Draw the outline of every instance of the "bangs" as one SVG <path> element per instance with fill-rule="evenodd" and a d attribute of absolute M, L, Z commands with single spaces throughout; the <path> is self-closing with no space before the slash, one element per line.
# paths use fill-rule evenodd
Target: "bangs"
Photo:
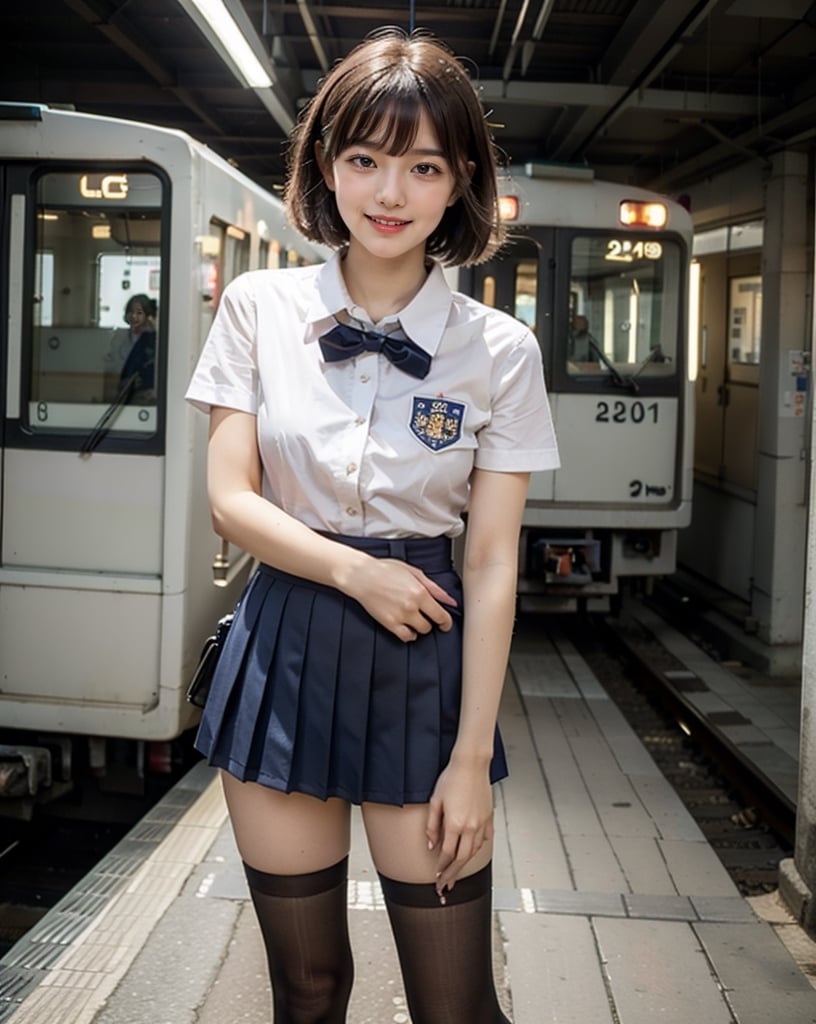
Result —
<path fill-rule="evenodd" d="M 408 68 L 392 66 L 384 69 L 384 74 L 367 74 L 364 80 L 357 81 L 336 110 L 324 134 L 323 141 L 330 159 L 349 146 L 366 144 L 384 151 L 393 156 L 403 155 L 411 148 L 418 132 L 421 115 L 427 108 L 427 101 L 421 81 Z"/>
<path fill-rule="evenodd" d="M 366 144 L 374 148 L 382 150 L 391 156 L 401 156 L 410 149 L 417 135 L 422 109 L 420 101 L 414 97 L 411 102 L 412 109 L 408 109 L 408 103 L 396 103 L 389 97 L 374 102 L 374 104 L 360 111 L 340 149 L 355 145 Z"/>

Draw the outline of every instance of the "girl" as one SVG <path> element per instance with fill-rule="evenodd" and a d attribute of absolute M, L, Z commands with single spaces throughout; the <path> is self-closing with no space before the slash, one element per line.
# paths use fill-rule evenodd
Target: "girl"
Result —
<path fill-rule="evenodd" d="M 128 332 L 116 330 L 108 357 L 108 373 L 115 372 L 117 376 L 106 384 L 106 397 L 112 398 L 132 378 L 132 392 L 140 392 L 145 399 L 155 398 L 154 388 L 156 349 L 156 324 L 157 302 L 141 292 L 130 297 L 124 309 L 124 320 L 128 327 Z"/>
<path fill-rule="evenodd" d="M 210 416 L 209 491 L 215 530 L 261 562 L 239 603 L 198 732 L 197 747 L 221 770 L 230 815 L 267 948 L 277 1024 L 340 1024 L 345 1018 L 353 971 L 346 921 L 346 875 L 351 803 L 359 804 L 388 909 L 414 1024 L 504 1024 L 491 972 L 492 784 L 507 773 L 496 721 L 513 623 L 518 537 L 530 471 L 555 468 L 557 456 L 537 343 L 523 323 L 450 290 L 440 265 L 478 263 L 500 243 L 495 161 L 483 112 L 463 67 L 437 41 L 391 29 L 365 41 L 330 72 L 293 133 L 286 198 L 291 221 L 307 236 L 337 250 L 323 266 L 246 273 L 228 286 L 187 396 Z M 462 532 L 466 508 L 468 524 L 461 581 L 451 564 L 451 540 Z"/>

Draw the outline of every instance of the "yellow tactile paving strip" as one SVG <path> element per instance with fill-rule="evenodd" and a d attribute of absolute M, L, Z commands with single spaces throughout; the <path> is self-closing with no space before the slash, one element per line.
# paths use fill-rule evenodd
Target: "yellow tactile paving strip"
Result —
<path fill-rule="evenodd" d="M 226 808 L 217 776 L 180 819 L 166 838 L 146 860 L 123 890 L 111 899 L 84 931 L 68 944 L 64 953 L 50 968 L 38 986 L 8 1019 L 8 1024 L 90 1024 L 142 948 L 147 938 L 215 839 L 226 818 Z"/>

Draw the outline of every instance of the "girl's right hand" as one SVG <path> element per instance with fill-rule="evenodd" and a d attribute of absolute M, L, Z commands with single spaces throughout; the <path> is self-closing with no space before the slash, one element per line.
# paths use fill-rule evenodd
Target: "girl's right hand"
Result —
<path fill-rule="evenodd" d="M 397 559 L 367 557 L 357 566 L 342 589 L 347 594 L 357 600 L 375 620 L 404 642 L 416 639 L 418 634 L 428 634 L 434 626 L 445 632 L 452 627 L 452 618 L 444 606 L 456 607 L 457 601 L 418 568 Z"/>

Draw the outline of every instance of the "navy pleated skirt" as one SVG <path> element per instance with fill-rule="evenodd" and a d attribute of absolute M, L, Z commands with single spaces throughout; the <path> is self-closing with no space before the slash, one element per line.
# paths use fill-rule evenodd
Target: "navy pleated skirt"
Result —
<path fill-rule="evenodd" d="M 263 565 L 252 576 L 240 600 L 217 667 L 195 744 L 212 764 L 245 781 L 253 781 L 284 792 L 301 792 L 323 799 L 336 796 L 357 804 L 367 801 L 399 805 L 427 802 L 452 750 L 458 728 L 462 669 L 462 585 L 453 565 L 449 538 L 394 540 L 333 536 L 334 540 L 363 549 L 375 557 L 393 557 L 416 565 L 457 600 L 458 608 L 450 609 L 454 627 L 446 633 L 436 628 L 404 643 L 377 623 L 359 603 L 331 587 L 314 583 Z M 490 776 L 492 783 L 508 775 L 503 747 L 497 728 Z"/>

